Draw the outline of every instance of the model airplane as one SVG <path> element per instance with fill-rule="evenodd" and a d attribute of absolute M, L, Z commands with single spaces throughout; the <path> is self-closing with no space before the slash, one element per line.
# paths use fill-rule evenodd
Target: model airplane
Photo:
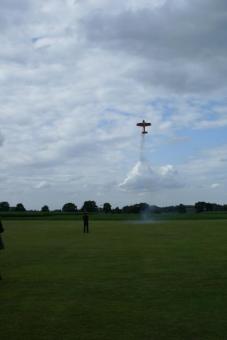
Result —
<path fill-rule="evenodd" d="M 151 126 L 151 123 L 144 122 L 146 121 L 144 119 L 141 123 L 137 123 L 137 127 L 138 126 L 143 128 L 142 133 L 143 134 L 147 134 L 148 132 L 144 129 L 148 126 Z"/>

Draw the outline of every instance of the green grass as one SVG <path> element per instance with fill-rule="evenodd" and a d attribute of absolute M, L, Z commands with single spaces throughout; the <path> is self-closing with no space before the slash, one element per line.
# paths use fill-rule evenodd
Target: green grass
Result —
<path fill-rule="evenodd" d="M 67 213 L 59 212 L 61 213 L 52 212 L 48 213 L 38 212 L 2 212 L 1 215 L 4 220 L 55 220 L 61 220 L 59 221 L 66 220 L 82 220 L 82 216 L 84 214 L 80 212 L 78 213 Z M 140 218 L 140 214 L 116 214 L 108 213 L 110 214 L 100 213 L 89 213 L 89 215 L 92 219 L 93 220 L 111 220 L 115 221 L 122 220 L 139 220 Z M 226 213 L 226 217 L 227 219 L 227 215 Z"/>
<path fill-rule="evenodd" d="M 1 212 L 1 217 L 5 220 L 33 220 L 68 221 L 82 220 L 82 212 L 73 213 L 53 212 L 48 213 L 42 212 L 28 212 Z M 146 217 L 157 221 L 162 220 L 208 220 L 227 219 L 227 211 L 214 211 L 212 212 L 207 212 L 197 213 L 193 212 L 183 213 L 151 213 L 146 215 Z M 144 214 L 124 213 L 117 214 L 109 213 L 89 213 L 90 217 L 94 220 L 99 221 L 116 221 L 141 220 Z"/>
<path fill-rule="evenodd" d="M 193 340 L 226 339 L 227 291 L 227 221 L 223 220 L 172 221 L 160 223 L 142 224 L 112 221 L 92 221 L 91 234 L 83 234 L 80 221 L 4 221 L 5 230 L 4 236 L 6 249 L 0 253 L 0 268 L 4 278 L 0 283 L 0 340 L 73 339 L 78 340 L 139 339 L 188 339 Z"/>

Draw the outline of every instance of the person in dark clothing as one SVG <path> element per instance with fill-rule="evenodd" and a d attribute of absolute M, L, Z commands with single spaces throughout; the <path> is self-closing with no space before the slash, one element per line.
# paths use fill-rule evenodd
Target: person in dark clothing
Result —
<path fill-rule="evenodd" d="M 3 241 L 1 237 L 1 233 L 5 232 L 4 231 L 4 230 L 1 220 L 0 221 L 0 250 L 3 250 L 4 249 L 4 245 Z M 0 281 L 2 278 L 1 273 L 0 275 Z"/>
<path fill-rule="evenodd" d="M 89 217 L 87 212 L 84 212 L 83 217 L 84 229 L 84 233 L 88 233 L 89 231 Z"/>

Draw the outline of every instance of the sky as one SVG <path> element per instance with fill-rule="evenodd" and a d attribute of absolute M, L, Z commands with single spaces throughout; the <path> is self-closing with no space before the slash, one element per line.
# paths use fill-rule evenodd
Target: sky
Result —
<path fill-rule="evenodd" d="M 0 76 L 0 201 L 8 201 L 12 207 L 21 201 L 27 209 L 40 209 L 45 203 L 52 209 L 61 208 L 65 202 L 74 202 L 79 208 L 85 200 L 95 200 L 100 207 L 104 202 L 110 202 L 113 207 L 142 202 L 164 206 L 182 203 L 191 204 L 200 200 L 212 202 L 227 203 L 227 38 L 227 0 L 38 0 L 0 0 L 0 65 L 1 69 Z M 143 119 L 153 123 L 142 141 L 140 129 L 135 124 Z"/>

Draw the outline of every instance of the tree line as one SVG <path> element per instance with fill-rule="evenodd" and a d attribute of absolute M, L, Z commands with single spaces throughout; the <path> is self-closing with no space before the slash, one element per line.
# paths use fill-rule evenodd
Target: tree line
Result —
<path fill-rule="evenodd" d="M 113 208 L 109 202 L 105 202 L 100 208 L 95 201 L 89 200 L 84 202 L 80 209 L 75 203 L 69 202 L 64 204 L 61 209 L 50 210 L 48 205 L 43 205 L 39 211 L 45 213 L 53 212 L 60 213 L 74 213 L 81 212 L 85 211 L 95 213 L 114 213 L 118 214 L 123 213 L 146 213 L 146 212 L 158 214 L 163 213 L 180 213 L 193 212 L 200 213 L 204 212 L 221 211 L 227 211 L 227 204 L 221 204 L 198 201 L 193 205 L 187 205 L 181 204 L 173 206 L 160 207 L 155 205 L 150 205 L 146 203 L 141 203 L 130 205 L 123 206 L 122 208 L 117 207 Z M 22 203 L 19 203 L 15 206 L 10 206 L 9 202 L 3 201 L 5 202 L 0 202 L 0 212 L 20 212 L 33 211 L 31 210 L 27 210 Z"/>

